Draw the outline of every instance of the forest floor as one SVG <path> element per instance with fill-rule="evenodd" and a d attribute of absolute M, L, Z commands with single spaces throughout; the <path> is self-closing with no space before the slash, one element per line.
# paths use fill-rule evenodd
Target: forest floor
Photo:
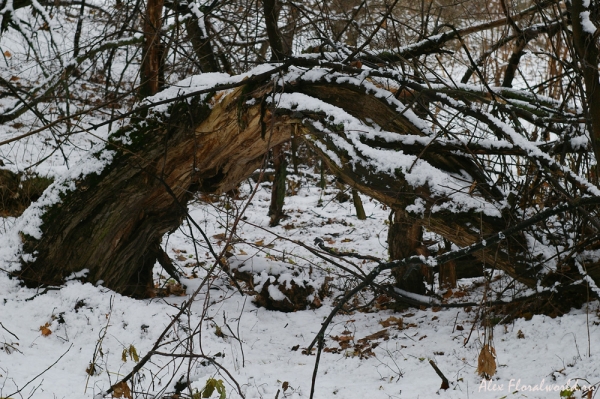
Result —
<path fill-rule="evenodd" d="M 329 247 L 387 259 L 387 220 L 389 211 L 382 205 L 363 196 L 367 219 L 358 221 L 348 192 L 330 182 L 323 191 L 311 169 L 298 176 L 291 176 L 288 182 L 293 194 L 286 198 L 285 210 L 287 217 L 278 227 L 268 228 L 269 183 L 256 184 L 250 179 L 241 185 L 240 199 L 206 196 L 190 205 L 190 215 L 205 232 L 216 252 L 223 251 L 232 222 L 240 215 L 239 225 L 226 254 L 230 267 L 253 272 L 255 291 L 268 280 L 293 281 L 319 289 L 327 281 L 322 300 L 312 296 L 313 304 L 322 306 L 287 313 L 256 306 L 251 295 L 240 293 L 222 270 L 205 280 L 206 272 L 215 262 L 199 231 L 186 224 L 163 240 L 164 249 L 185 276 L 183 290 L 157 266 L 155 270 L 157 288 L 172 295 L 141 300 L 120 296 L 98 284 L 82 283 L 75 279 L 56 290 L 38 291 L 23 287 L 0 272 L 0 398 L 94 398 L 124 377 L 151 348 L 184 302 L 202 285 L 192 305 L 167 333 L 157 354 L 134 376 L 132 398 L 169 398 L 183 386 L 181 397 L 202 391 L 210 380 L 223 380 L 225 398 L 274 399 L 309 398 L 316 356 L 305 351 L 344 290 L 353 284 L 345 273 L 297 244 L 296 240 L 314 249 L 314 239 L 320 237 Z M 529 398 L 600 397 L 588 387 L 600 387 L 600 307 L 597 300 L 556 319 L 541 315 L 495 324 L 501 316 L 483 312 L 480 306 L 453 308 L 432 307 L 410 308 L 394 307 L 384 298 L 367 291 L 336 316 L 327 330 L 315 384 L 315 398 Z M 484 293 L 502 292 L 503 300 L 519 292 L 503 275 L 494 275 L 489 285 L 484 278 L 462 279 L 454 291 L 434 290 L 444 303 L 481 302 Z M 495 347 L 497 372 L 488 382 L 477 374 L 478 357 L 485 342 Z M 352 270 L 367 272 L 374 264 L 353 259 L 353 264 L 338 260 Z M 449 382 L 449 390 L 440 389 L 442 381 L 429 361 L 433 361 Z M 272 285 L 268 291 L 272 299 L 281 298 L 282 292 Z M 192 352 L 202 357 L 181 357 Z M 492 327 L 483 328 L 482 317 Z M 211 397 L 221 396 L 216 389 Z"/>

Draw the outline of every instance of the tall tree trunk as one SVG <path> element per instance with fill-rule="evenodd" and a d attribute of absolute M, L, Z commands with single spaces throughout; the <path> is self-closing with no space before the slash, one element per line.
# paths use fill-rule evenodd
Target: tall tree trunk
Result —
<path fill-rule="evenodd" d="M 277 21 L 281 10 L 281 4 L 276 0 L 263 0 L 263 7 L 268 38 L 272 53 L 272 59 L 280 61 L 291 54 L 291 45 L 293 38 L 295 27 L 295 20 L 292 24 L 293 28 L 287 31 L 285 35 L 280 32 Z M 268 214 L 270 217 L 270 226 L 277 226 L 284 215 L 283 211 L 286 189 L 286 175 L 287 161 L 283 149 L 283 145 L 278 145 L 273 148 L 272 153 L 273 165 L 275 170 L 275 174 L 272 188 L 270 208 Z"/>
<path fill-rule="evenodd" d="M 141 83 L 139 93 L 140 97 L 142 98 L 156 94 L 164 83 L 164 76 L 161 76 L 163 60 L 164 48 L 160 40 L 162 24 L 162 17 L 164 0 L 148 0 L 145 18 L 143 27 L 144 41 L 142 56 L 141 77 Z"/>
<path fill-rule="evenodd" d="M 192 46 L 201 68 L 203 72 L 219 72 L 220 70 L 218 62 L 213 50 L 209 36 L 207 31 L 209 26 L 207 20 L 201 21 L 193 14 L 185 20 L 185 24 L 188 35 L 192 43 Z M 200 27 L 201 23 L 205 28 L 204 32 Z"/>
<path fill-rule="evenodd" d="M 278 2 L 278 0 L 263 0 L 263 8 L 265 19 L 267 34 L 272 52 L 272 60 L 283 60 L 288 54 L 285 53 L 283 40 L 277 23 L 281 6 Z"/>
<path fill-rule="evenodd" d="M 287 161 L 282 143 L 272 148 L 273 166 L 275 170 L 271 194 L 271 200 L 268 215 L 270 218 L 270 225 L 271 227 L 279 225 L 280 222 L 284 215 L 283 208 L 286 190 Z"/>
<path fill-rule="evenodd" d="M 592 145 L 597 162 L 596 169 L 596 179 L 600 174 L 600 73 L 598 69 L 598 64 L 600 60 L 600 52 L 598 48 L 597 40 L 594 36 L 583 24 L 583 17 L 587 11 L 588 20 L 596 13 L 590 12 L 590 7 L 584 7 L 584 0 L 572 0 L 570 9 L 572 21 L 574 46 L 579 60 L 579 68 L 581 68 L 585 84 L 585 93 L 587 109 L 587 113 L 590 119 L 590 129 Z M 599 7 L 595 2 L 588 2 L 593 7 Z"/>

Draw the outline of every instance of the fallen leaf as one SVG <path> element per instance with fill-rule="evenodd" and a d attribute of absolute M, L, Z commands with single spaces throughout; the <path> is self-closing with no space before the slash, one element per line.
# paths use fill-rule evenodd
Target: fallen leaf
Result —
<path fill-rule="evenodd" d="M 96 374 L 96 366 L 95 364 L 91 362 L 87 368 L 85 370 L 88 375 L 93 376 Z"/>
<path fill-rule="evenodd" d="M 121 382 L 112 386 L 113 390 L 112 395 L 115 398 L 122 398 L 132 399 L 131 391 L 126 382 Z"/>
<path fill-rule="evenodd" d="M 6 57 L 11 57 L 12 55 L 9 51 L 5 51 L 4 54 Z"/>
<path fill-rule="evenodd" d="M 369 340 L 383 339 L 385 340 L 389 339 L 389 334 L 387 330 L 388 329 L 385 329 L 380 331 L 373 334 L 367 336 L 359 340 L 359 342 L 363 342 Z"/>
<path fill-rule="evenodd" d="M 52 334 L 52 331 L 48 328 L 50 325 L 50 323 L 46 323 L 45 325 L 41 326 L 40 326 L 39 330 L 40 330 L 42 335 L 44 336 L 48 336 Z"/>
<path fill-rule="evenodd" d="M 389 319 L 379 321 L 379 325 L 380 324 L 384 327 L 396 326 L 399 330 L 403 328 L 403 319 L 401 318 L 397 318 L 393 316 L 392 316 L 388 318 Z"/>
<path fill-rule="evenodd" d="M 214 238 L 218 240 L 222 240 L 222 241 L 226 240 L 226 234 L 224 233 L 218 233 L 220 234 L 213 235 L 213 239 Z"/>

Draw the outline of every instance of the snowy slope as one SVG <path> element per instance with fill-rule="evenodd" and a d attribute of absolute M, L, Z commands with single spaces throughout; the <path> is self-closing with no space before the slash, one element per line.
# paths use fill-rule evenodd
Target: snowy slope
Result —
<path fill-rule="evenodd" d="M 356 311 L 337 315 L 327 332 L 316 381 L 315 398 L 559 398 L 564 388 L 600 383 L 600 338 L 598 301 L 557 319 L 541 316 L 494 327 L 493 343 L 497 354 L 498 371 L 491 381 L 482 380 L 476 373 L 477 360 L 484 338 L 484 329 L 476 321 L 477 308 L 382 310 Z M 168 255 L 192 278 L 185 280 L 187 295 L 138 301 L 123 297 L 99 286 L 72 281 L 59 289 L 42 292 L 24 288 L 0 272 L 0 398 L 93 398 L 130 372 L 138 360 L 148 352 L 184 302 L 200 286 L 207 269 L 212 265 L 206 246 L 192 241 L 188 225 L 163 240 Z M 333 297 L 326 298 L 319 309 L 283 313 L 256 307 L 249 296 L 239 294 L 222 272 L 207 280 L 194 300 L 190 310 L 168 331 L 157 352 L 175 355 L 192 352 L 205 357 L 193 359 L 155 354 L 134 378 L 133 398 L 170 397 L 181 377 L 184 383 L 189 375 L 191 389 L 202 390 L 211 377 L 225 383 L 227 398 L 240 397 L 239 390 L 247 398 L 309 398 L 316 356 L 303 354 L 332 308 Z M 297 194 L 286 199 L 287 219 L 272 233 L 311 245 L 315 237 L 324 238 L 330 247 L 386 258 L 387 210 L 381 205 L 363 198 L 368 217 L 364 222 L 355 218 L 351 201 L 340 203 L 333 198 L 340 191 L 330 184 L 322 191 L 306 172 L 305 177 L 294 179 L 301 185 Z M 292 267 L 308 272 L 315 283 L 322 283 L 325 276 L 332 276 L 332 297 L 339 295 L 344 284 L 339 271 L 290 241 L 279 239 L 268 231 L 269 183 L 261 185 L 246 211 L 233 244 L 231 264 L 251 259 L 256 271 Z M 224 197 L 192 204 L 191 215 L 206 232 L 216 249 L 222 249 L 227 226 L 245 202 Z M 441 380 L 428 361 L 432 359 L 450 382 L 449 390 L 440 390 Z M 250 180 L 242 185 L 242 198 L 247 198 L 254 183 Z M 165 284 L 161 269 L 157 267 L 157 283 Z M 194 269 L 196 250 L 203 267 Z M 223 211 L 226 202 L 231 212 Z M 369 264 L 359 265 L 367 271 Z"/>

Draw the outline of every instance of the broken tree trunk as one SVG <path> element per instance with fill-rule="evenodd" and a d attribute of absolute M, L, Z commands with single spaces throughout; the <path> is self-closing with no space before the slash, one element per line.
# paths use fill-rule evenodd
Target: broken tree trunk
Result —
<path fill-rule="evenodd" d="M 407 134 L 417 137 L 423 134 L 412 119 L 383 97 L 358 84 L 347 84 L 345 76 L 339 83 L 328 72 L 323 79 L 290 80 L 282 91 L 271 82 L 271 71 L 242 82 L 234 90 L 214 91 L 207 99 L 200 95 L 191 96 L 170 106 L 166 111 L 152 113 L 114 134 L 104 152 L 111 151 L 112 161 L 98 174 L 93 173 L 70 182 L 76 189 L 64 192 L 59 203 L 41 208 L 42 215 L 41 236 L 21 235 L 24 241 L 22 267 L 17 275 L 30 285 L 57 285 L 72 273 L 87 269 L 87 281 L 102 281 L 105 286 L 127 295 L 144 296 L 152 281 L 151 270 L 159 255 L 156 250 L 164 234 L 177 228 L 186 214 L 186 204 L 194 192 L 221 193 L 230 190 L 259 167 L 269 149 L 290 139 L 292 130 L 321 156 L 331 170 L 347 184 L 412 218 L 412 225 L 429 229 L 462 248 L 476 243 L 513 225 L 516 217 L 507 207 L 496 215 L 470 210 L 439 208 L 450 199 L 434 191 L 429 181 L 409 183 L 405 169 L 376 168 L 361 151 L 396 145 L 397 154 L 417 154 L 421 169 L 433 164 L 442 173 L 471 177 L 473 182 L 467 182 L 464 197 L 486 201 L 497 194 L 470 158 L 443 147 L 430 151 L 417 141 L 381 142 L 370 136 L 356 140 L 356 130 L 336 121 L 341 110 L 358 119 L 378 126 L 400 137 Z M 490 245 L 475 254 L 478 260 L 503 271 L 529 287 L 536 287 L 540 280 L 540 267 L 527 258 L 524 236 L 517 233 L 498 244 Z M 578 276 L 576 268 L 561 270 L 546 283 L 550 285 L 559 278 L 573 278 Z M 599 265 L 587 264 L 587 273 L 596 281 L 600 281 Z M 411 244 L 399 250 L 398 257 L 418 248 Z M 421 210 L 416 216 L 405 210 L 418 203 Z M 289 101 L 288 94 L 294 94 L 299 101 Z M 416 240 L 418 233 L 405 232 Z M 274 109 L 269 102 L 279 104 Z"/>
<path fill-rule="evenodd" d="M 261 137 L 261 107 L 247 108 L 243 115 L 245 129 L 240 126 L 238 116 L 240 98 L 244 89 L 238 88 L 211 109 L 207 104 L 197 101 L 191 105 L 184 102 L 170 107 L 169 113 L 172 117 L 148 117 L 113 136 L 107 150 L 116 152 L 112 162 L 98 175 L 93 173 L 77 181 L 75 190 L 67 193 L 60 203 L 54 205 L 44 211 L 41 240 L 24 234 L 24 251 L 35 255 L 33 261 L 25 261 L 18 275 L 29 285 L 39 286 L 60 284 L 72 273 L 87 269 L 87 280 L 94 283 L 101 281 L 103 285 L 123 294 L 144 297 L 152 282 L 151 270 L 157 259 L 156 249 L 164 234 L 177 228 L 186 214 L 186 204 L 195 191 L 212 192 L 224 192 L 233 188 L 259 166 L 269 148 L 290 138 L 289 128 L 280 128 L 287 118 L 280 118 L 265 138 Z M 130 144 L 124 145 L 120 140 L 126 137 Z"/>

